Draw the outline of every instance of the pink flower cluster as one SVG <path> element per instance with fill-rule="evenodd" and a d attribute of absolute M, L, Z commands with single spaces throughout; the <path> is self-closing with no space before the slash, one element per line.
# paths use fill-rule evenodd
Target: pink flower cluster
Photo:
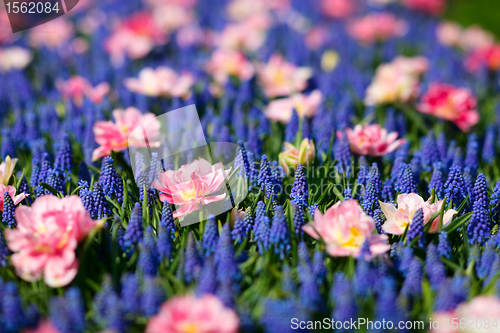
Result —
<path fill-rule="evenodd" d="M 92 85 L 88 80 L 80 76 L 73 76 L 66 81 L 59 79 L 56 82 L 56 86 L 60 92 L 63 98 L 68 100 L 71 99 L 77 106 L 81 106 L 83 104 L 84 98 L 88 98 L 94 103 L 100 103 L 104 97 L 108 94 L 110 90 L 110 86 L 107 82 L 103 82 L 94 87 Z"/>
<path fill-rule="evenodd" d="M 374 234 L 375 226 L 374 220 L 368 215 L 363 210 L 354 199 L 350 199 L 343 202 L 338 202 L 323 214 L 317 209 L 314 215 L 314 221 L 303 226 L 303 230 L 314 238 L 323 240 L 326 244 L 326 251 L 332 256 L 358 256 L 365 241 L 368 241 L 370 245 L 370 250 L 373 255 L 378 255 L 387 252 L 390 248 L 387 235 L 382 235 Z"/>
<path fill-rule="evenodd" d="M 208 294 L 199 298 L 192 296 L 177 296 L 169 300 L 162 305 L 158 314 L 149 321 L 146 328 L 145 333 L 184 333 L 188 332 L 207 333 L 237 333 L 239 326 L 239 318 L 234 310 L 226 307 L 216 296 Z"/>
<path fill-rule="evenodd" d="M 363 126 L 359 124 L 352 129 L 348 128 L 346 131 L 347 138 L 350 144 L 351 150 L 355 153 L 361 155 L 382 156 L 395 150 L 405 143 L 405 139 L 398 139 L 398 132 L 388 133 L 386 129 L 377 124 Z M 337 135 L 342 139 L 342 133 L 337 131 Z"/>
<path fill-rule="evenodd" d="M 255 73 L 254 67 L 241 51 L 219 49 L 214 51 L 210 60 L 206 64 L 206 70 L 213 78 L 217 83 L 222 85 L 226 83 L 231 75 L 245 81 L 251 79 Z"/>
<path fill-rule="evenodd" d="M 154 147 L 159 145 L 159 132 L 161 125 L 153 113 L 149 113 L 143 114 L 134 107 L 130 107 L 125 110 L 117 109 L 113 111 L 113 116 L 116 122 L 108 121 L 100 121 L 95 123 L 93 128 L 95 139 L 100 146 L 93 151 L 92 159 L 96 160 L 102 157 L 111 155 L 111 151 L 121 151 L 130 146 L 137 147 L 145 147 L 147 146 Z M 131 135 L 132 131 L 138 126 L 142 126 L 144 131 L 147 135 L 147 141 L 143 136 L 137 137 Z"/>
<path fill-rule="evenodd" d="M 223 164 L 219 162 L 213 165 L 201 157 L 190 164 L 181 166 L 177 171 L 169 170 L 159 174 L 159 180 L 153 181 L 153 186 L 160 191 L 160 197 L 161 201 L 168 200 L 169 203 L 179 206 L 173 214 L 174 218 L 179 218 L 191 212 L 199 209 L 204 205 L 214 202 L 224 200 L 227 195 L 224 193 L 212 196 L 207 196 L 220 190 L 230 170 L 224 170 Z"/>
<path fill-rule="evenodd" d="M 351 0 L 321 0 L 321 10 L 323 15 L 333 18 L 337 19 L 341 19 L 346 18 L 352 15 L 355 11 L 357 9 L 356 2 Z"/>
<path fill-rule="evenodd" d="M 406 34 L 407 30 L 407 23 L 403 20 L 397 19 L 394 15 L 387 13 L 376 13 L 374 14 L 370 14 L 352 21 L 347 26 L 348 33 L 361 44 L 370 44 L 387 40 L 396 37 L 400 37 Z"/>
<path fill-rule="evenodd" d="M 418 194 L 413 193 L 409 194 L 400 194 L 397 199 L 397 208 L 391 203 L 386 203 L 380 202 L 381 209 L 388 220 L 383 224 L 382 228 L 387 234 L 401 235 L 404 233 L 408 225 L 410 225 L 417 210 L 422 208 L 424 215 L 424 224 L 429 223 L 431 216 L 441 210 L 443 204 L 443 200 L 431 204 L 429 200 L 425 201 Z M 458 212 L 452 209 L 448 209 L 443 216 L 443 227 L 445 227 L 452 221 L 453 216 Z M 438 215 L 432 222 L 429 232 L 434 233 L 438 232 L 440 218 Z"/>
<path fill-rule="evenodd" d="M 314 90 L 308 95 L 301 93 L 297 93 L 285 98 L 275 99 L 269 103 L 265 111 L 266 117 L 274 121 L 278 121 L 284 123 L 288 123 L 292 116 L 294 108 L 300 118 L 308 117 L 309 118 L 315 115 L 323 99 L 322 93 L 318 90 Z"/>
<path fill-rule="evenodd" d="M 464 88 L 460 88 L 447 84 L 437 83 L 433 83 L 423 95 L 417 109 L 423 113 L 430 114 L 440 118 L 452 121 L 463 131 L 469 131 L 471 127 L 479 122 L 479 114 L 477 110 L 477 100 L 470 90 Z"/>
<path fill-rule="evenodd" d="M 467 58 L 465 64 L 468 71 L 474 73 L 479 71 L 482 67 L 495 72 L 500 69 L 500 44 L 494 44 L 475 49 Z"/>
<path fill-rule="evenodd" d="M 27 281 L 37 281 L 43 277 L 46 284 L 52 287 L 60 287 L 69 284 L 74 278 L 78 271 L 78 261 L 75 253 L 78 243 L 84 239 L 93 229 L 100 227 L 103 221 L 95 221 L 91 219 L 90 215 L 83 205 L 79 196 L 70 196 L 61 199 L 52 195 L 44 195 L 36 200 L 31 207 L 20 206 L 16 209 L 15 216 L 17 223 L 17 229 L 6 229 L 5 235 L 9 249 L 15 253 L 10 257 L 18 276 Z"/>
<path fill-rule="evenodd" d="M 444 45 L 451 46 L 455 46 L 467 51 L 471 51 L 487 47 L 492 45 L 496 42 L 494 36 L 489 32 L 476 25 L 470 26 L 464 29 L 456 23 L 450 22 L 443 22 L 438 25 L 436 32 L 438 40 Z"/>
<path fill-rule="evenodd" d="M 282 56 L 278 54 L 272 55 L 267 64 L 258 66 L 257 69 L 259 81 L 267 97 L 272 98 L 282 96 L 287 96 L 293 93 L 303 91 L 307 86 L 307 81 L 312 75 L 312 70 L 307 67 L 298 67 L 291 63 L 286 62 Z"/>
<path fill-rule="evenodd" d="M 178 74 L 172 69 L 164 66 L 154 69 L 147 67 L 142 69 L 139 73 L 138 78 L 129 78 L 125 80 L 124 85 L 130 90 L 144 95 L 158 97 L 158 96 L 167 97 L 181 97 L 185 99 L 189 98 L 191 95 L 191 89 L 194 84 L 194 77 L 189 73 Z"/>
<path fill-rule="evenodd" d="M 431 15 L 438 15 L 442 13 L 446 8 L 446 0 L 403 0 L 404 5 L 410 9 L 416 11 Z"/>
<path fill-rule="evenodd" d="M 369 106 L 394 103 L 399 102 L 406 103 L 418 97 L 420 90 L 420 78 L 428 69 L 428 60 L 424 57 L 419 56 L 411 58 L 399 56 L 390 63 L 380 65 L 377 69 L 372 82 L 367 88 L 364 103 Z"/>

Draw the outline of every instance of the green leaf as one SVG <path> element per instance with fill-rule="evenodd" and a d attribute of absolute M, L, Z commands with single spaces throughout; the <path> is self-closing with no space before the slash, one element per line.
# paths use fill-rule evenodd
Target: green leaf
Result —
<path fill-rule="evenodd" d="M 53 188 L 53 187 L 48 184 L 44 182 L 40 182 L 39 184 L 50 192 L 54 195 L 58 196 L 59 194 L 60 193 Z"/>
<path fill-rule="evenodd" d="M 468 212 L 470 213 L 465 214 L 460 217 L 453 220 L 452 221 L 449 225 L 444 228 L 444 231 L 447 231 L 445 232 L 450 233 L 459 228 L 471 217 L 472 213 L 473 212 Z"/>

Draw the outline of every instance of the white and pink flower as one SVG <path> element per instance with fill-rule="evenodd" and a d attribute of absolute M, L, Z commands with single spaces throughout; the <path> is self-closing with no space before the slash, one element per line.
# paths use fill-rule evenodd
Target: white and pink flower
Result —
<path fill-rule="evenodd" d="M 73 25 L 70 20 L 69 20 L 64 17 L 60 17 L 30 29 L 29 34 L 29 39 L 30 45 L 36 48 L 45 47 L 49 49 L 56 49 L 68 43 L 73 37 L 75 33 Z"/>
<path fill-rule="evenodd" d="M 404 36 L 408 30 L 406 22 L 403 20 L 397 19 L 394 15 L 386 13 L 376 13 L 374 14 L 370 14 L 352 21 L 348 24 L 347 29 L 348 33 L 361 44 L 372 44 L 376 42 L 381 42 L 392 38 Z"/>
<path fill-rule="evenodd" d="M 254 74 L 254 67 L 250 61 L 246 57 L 243 53 L 239 51 L 218 49 L 212 55 L 211 59 L 206 64 L 206 70 L 218 84 L 225 84 L 231 75 L 245 81 L 251 79 Z"/>
<path fill-rule="evenodd" d="M 16 46 L 12 46 L 14 47 L 2 48 L 0 50 L 0 72 L 7 72 L 13 70 L 22 70 L 32 61 L 33 57 L 32 53 L 27 49 Z"/>
<path fill-rule="evenodd" d="M 15 167 L 18 161 L 17 157 L 12 159 L 10 156 L 6 156 L 5 160 L 0 164 L 0 183 L 7 185 L 13 173 Z"/>
<path fill-rule="evenodd" d="M 385 235 L 374 234 L 375 227 L 375 223 L 373 219 L 363 211 L 356 200 L 351 199 L 343 202 L 338 202 L 323 214 L 317 209 L 314 215 L 314 221 L 303 226 L 303 230 L 314 238 L 323 240 L 326 244 L 326 251 L 332 256 L 352 256 L 357 257 L 360 253 L 363 245 L 367 240 L 370 245 L 370 250 L 373 255 L 378 255 L 387 252 L 390 248 L 388 241 L 388 237 Z"/>
<path fill-rule="evenodd" d="M 61 287 L 71 283 L 78 271 L 78 260 L 75 253 L 78 243 L 83 240 L 92 230 L 100 227 L 104 221 L 94 221 L 78 196 L 70 196 L 61 199 L 52 195 L 44 195 L 36 200 L 31 207 L 25 206 L 19 206 L 14 213 L 17 223 L 17 228 L 5 230 L 5 235 L 9 249 L 15 253 L 10 257 L 18 276 L 27 281 L 36 281 L 42 278 L 49 287 Z"/>
<path fill-rule="evenodd" d="M 352 151 L 357 154 L 361 155 L 382 156 L 395 150 L 405 143 L 406 139 L 398 139 L 398 132 L 394 132 L 388 133 L 385 128 L 381 128 L 379 124 L 365 125 L 358 124 L 352 129 L 349 128 L 345 131 Z M 342 139 L 342 133 L 337 131 L 337 135 Z"/>
<path fill-rule="evenodd" d="M 307 81 L 312 75 L 312 70 L 308 67 L 298 67 L 291 63 L 286 62 L 282 56 L 278 54 L 272 55 L 267 64 L 262 64 L 257 67 L 258 79 L 267 97 L 272 98 L 282 96 L 287 96 L 293 93 L 303 91 L 307 86 Z"/>
<path fill-rule="evenodd" d="M 181 97 L 185 99 L 189 98 L 191 95 L 191 89 L 194 84 L 194 77 L 189 73 L 178 74 L 170 68 L 161 66 L 155 69 L 147 67 L 143 69 L 139 72 L 138 78 L 127 78 L 124 83 L 127 88 L 131 91 L 150 96 L 159 97 L 157 96 L 168 97 Z"/>
<path fill-rule="evenodd" d="M 159 174 L 159 180 L 153 181 L 153 186 L 160 191 L 160 197 L 161 201 L 167 201 L 177 206 L 177 208 L 173 214 L 174 218 L 179 218 L 193 211 L 198 210 L 204 205 L 223 200 L 227 197 L 225 192 L 217 195 L 210 195 L 220 191 L 230 170 L 225 170 L 223 164 L 220 162 L 213 165 L 201 157 L 190 164 L 181 166 L 177 171 L 169 170 Z"/>
<path fill-rule="evenodd" d="M 130 107 L 125 110 L 117 109 L 113 110 L 113 116 L 116 122 L 108 121 L 100 121 L 95 123 L 93 128 L 95 139 L 100 146 L 92 152 L 92 159 L 96 160 L 102 157 L 111 155 L 111 151 L 119 152 L 130 146 L 135 147 L 156 147 L 160 145 L 160 131 L 161 124 L 153 113 L 142 114 L 137 108 Z M 144 130 L 139 133 L 147 132 L 147 141 L 143 136 L 139 137 L 131 135 L 134 129 L 139 126 L 142 126 Z"/>
<path fill-rule="evenodd" d="M 412 193 L 408 194 L 400 194 L 397 199 L 397 207 L 390 203 L 379 202 L 383 212 L 387 219 L 382 228 L 387 234 L 401 235 L 404 233 L 407 227 L 411 223 L 416 212 L 420 207 L 423 211 L 424 217 L 424 225 L 430 222 L 430 219 L 433 214 L 440 212 L 443 204 L 443 200 L 431 204 L 429 200 L 427 202 L 417 194 Z M 448 209 L 443 216 L 443 227 L 446 227 L 451 221 L 457 211 L 453 209 Z M 431 222 L 432 224 L 429 230 L 430 233 L 435 233 L 439 231 L 440 216 L 438 216 Z"/>
<path fill-rule="evenodd" d="M 418 110 L 423 113 L 430 114 L 440 118 L 452 121 L 463 131 L 468 132 L 472 126 L 478 123 L 480 117 L 477 109 L 477 100 L 470 90 L 465 88 L 460 88 L 447 84 L 437 83 L 433 83 L 423 95 L 418 106 Z"/>
<path fill-rule="evenodd" d="M 169 300 L 162 305 L 158 314 L 151 318 L 145 330 L 146 333 L 184 333 L 188 332 L 207 333 L 237 333 L 239 326 L 239 319 L 235 311 L 230 308 L 226 308 L 219 298 L 213 295 L 208 294 L 198 298 L 190 295 L 182 296 L 177 296 Z"/>
<path fill-rule="evenodd" d="M 275 99 L 269 103 L 265 111 L 266 117 L 274 121 L 278 121 L 284 123 L 288 123 L 292 116 L 294 108 L 301 119 L 305 117 L 309 118 L 315 115 L 323 99 L 322 93 L 318 90 L 314 90 L 308 95 L 301 93 L 297 93 L 285 98 Z"/>
<path fill-rule="evenodd" d="M 467 57 L 465 64 L 468 71 L 474 73 L 478 71 L 483 68 L 485 68 L 491 71 L 496 71 L 500 69 L 500 44 L 493 44 L 488 46 L 477 48 Z"/>

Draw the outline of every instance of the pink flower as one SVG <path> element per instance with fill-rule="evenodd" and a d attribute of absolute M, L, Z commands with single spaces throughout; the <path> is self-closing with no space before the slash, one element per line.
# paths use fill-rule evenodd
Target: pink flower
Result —
<path fill-rule="evenodd" d="M 405 20 L 399 20 L 391 14 L 385 13 L 379 13 L 375 14 L 370 14 L 361 18 L 359 18 L 348 24 L 347 29 L 348 33 L 361 44 L 371 44 L 377 42 L 384 41 L 394 37 L 399 37 L 404 35 L 407 30 L 407 26 Z"/>
<path fill-rule="evenodd" d="M 17 228 L 5 230 L 5 235 L 9 249 L 15 253 L 10 257 L 18 276 L 27 281 L 37 281 L 43 277 L 46 284 L 51 287 L 60 287 L 69 284 L 77 274 L 78 268 L 78 261 L 75 253 L 78 243 L 84 239 L 92 230 L 101 226 L 103 221 L 95 221 L 91 219 L 90 215 L 83 205 L 80 198 L 76 195 L 67 197 L 61 199 L 52 195 L 44 195 L 36 200 L 31 207 L 19 206 L 14 213 L 17 223 Z"/>
<path fill-rule="evenodd" d="M 355 153 L 361 155 L 382 156 L 395 150 L 405 143 L 406 139 L 400 139 L 396 140 L 398 136 L 398 132 L 388 133 L 386 129 L 377 124 L 363 126 L 359 124 L 352 129 L 348 128 L 346 131 L 347 138 L 350 144 L 351 150 Z M 337 132 L 338 137 L 342 137 L 341 132 Z"/>
<path fill-rule="evenodd" d="M 467 58 L 465 63 L 466 67 L 470 72 L 474 73 L 478 71 L 482 68 L 486 68 L 491 71 L 497 71 L 500 67 L 500 44 L 492 44 L 494 45 L 487 46 L 480 48 L 474 50 Z"/>
<path fill-rule="evenodd" d="M 437 37 L 441 44 L 449 46 L 455 46 L 459 45 L 460 40 L 462 36 L 462 30 L 461 26 L 456 23 L 452 22 L 443 22 L 438 25 L 436 32 Z"/>
<path fill-rule="evenodd" d="M 493 34 L 487 31 L 476 25 L 471 25 L 464 30 L 461 36 L 459 43 L 461 47 L 465 50 L 473 50 L 487 47 L 495 44 L 495 38 Z"/>
<path fill-rule="evenodd" d="M 500 316 L 500 299 L 493 296 L 480 295 L 475 297 L 471 301 L 462 303 L 453 311 L 445 312 L 437 312 L 432 317 L 433 322 L 439 320 L 439 329 L 433 329 L 432 331 L 443 333 L 468 332 L 497 332 L 497 327 L 493 324 Z M 483 325 L 487 322 L 487 319 L 491 325 L 487 328 Z M 471 331 L 469 328 L 470 323 L 474 325 Z M 481 322 L 483 324 L 479 326 Z"/>
<path fill-rule="evenodd" d="M 158 314 L 152 318 L 147 325 L 145 333 L 183 333 L 187 332 L 208 333 L 237 333 L 239 326 L 239 319 L 234 309 L 226 308 L 220 300 L 214 295 L 208 294 L 198 298 L 190 295 L 182 296 L 177 296 L 169 300 L 162 305 Z"/>
<path fill-rule="evenodd" d="M 254 74 L 254 68 L 242 52 L 236 51 L 218 49 L 213 53 L 211 59 L 207 62 L 206 67 L 207 72 L 213 76 L 214 80 L 220 84 L 225 84 L 230 76 L 234 76 L 245 81 L 250 79 Z"/>
<path fill-rule="evenodd" d="M 160 197 L 161 201 L 167 200 L 174 205 L 180 206 L 173 214 L 174 218 L 179 218 L 191 212 L 199 209 L 204 205 L 214 202 L 224 200 L 227 194 L 223 193 L 218 195 L 208 196 L 220 190 L 230 169 L 224 170 L 224 165 L 220 162 L 213 165 L 201 157 L 198 159 L 189 164 L 181 166 L 177 171 L 168 170 L 159 174 L 159 180 L 153 181 L 153 186 L 161 192 Z"/>
<path fill-rule="evenodd" d="M 14 203 L 16 205 L 18 204 L 25 199 L 27 195 L 24 193 L 18 194 L 16 197 L 16 188 L 13 186 L 9 185 L 5 185 L 2 183 L 0 183 L 0 211 L 3 211 L 3 207 L 4 199 L 5 192 L 8 192 Z"/>
<path fill-rule="evenodd" d="M 102 157 L 111 155 L 111 151 L 121 151 L 125 149 L 129 146 L 138 147 L 147 147 L 145 146 L 155 147 L 159 146 L 159 130 L 161 125 L 153 113 L 149 113 L 143 114 L 134 107 L 130 107 L 125 110 L 119 109 L 115 109 L 113 112 L 115 123 L 111 121 L 100 121 L 95 123 L 93 129 L 96 142 L 101 146 L 93 151 L 92 159 L 96 160 Z M 147 135 L 147 141 L 142 137 L 136 137 L 130 135 L 133 130 L 138 126 L 142 126 Z"/>
<path fill-rule="evenodd" d="M 114 64 L 119 65 L 124 61 L 124 57 L 127 56 L 133 59 L 138 59 L 143 57 L 149 53 L 154 46 L 164 44 L 168 41 L 168 37 L 159 27 L 151 14 L 144 12 L 134 14 L 119 25 L 105 43 L 105 48 L 112 58 Z"/>
<path fill-rule="evenodd" d="M 39 323 L 37 328 L 24 331 L 24 333 L 60 333 L 60 332 L 51 321 L 47 320 L 44 320 Z"/>
<path fill-rule="evenodd" d="M 82 106 L 85 97 L 89 98 L 93 103 L 100 103 L 106 94 L 107 95 L 110 89 L 109 83 L 103 82 L 94 87 L 91 84 L 88 80 L 80 76 L 73 76 L 66 81 L 59 79 L 56 82 L 56 86 L 64 99 L 72 99 L 76 106 Z"/>
<path fill-rule="evenodd" d="M 155 69 L 147 67 L 139 71 L 139 78 L 127 78 L 124 83 L 127 88 L 131 91 L 137 92 L 149 96 L 154 96 L 177 97 L 189 98 L 191 94 L 191 89 L 194 84 L 194 77 L 189 73 L 184 73 L 179 75 L 173 70 L 167 67 L 159 67 Z"/>
<path fill-rule="evenodd" d="M 325 27 L 319 26 L 315 26 L 310 29 L 307 34 L 305 38 L 305 42 L 307 47 L 312 50 L 316 50 L 318 49 L 323 45 L 324 45 L 327 39 L 328 35 L 328 31 Z"/>
<path fill-rule="evenodd" d="M 399 56 L 390 63 L 380 65 L 377 69 L 372 82 L 366 90 L 365 105 L 371 106 L 383 104 L 388 104 L 396 102 L 401 102 L 406 103 L 416 98 L 420 91 L 420 76 L 428 70 L 428 60 L 424 57 L 417 57 L 409 58 Z"/>
<path fill-rule="evenodd" d="M 226 25 L 223 31 L 217 36 L 215 41 L 216 45 L 223 49 L 249 51 L 255 51 L 261 47 L 265 40 L 265 31 L 258 29 L 243 21 L 242 23 L 232 24 Z"/>
<path fill-rule="evenodd" d="M 323 214 L 317 209 L 314 215 L 314 221 L 303 226 L 303 230 L 314 238 L 323 240 L 326 244 L 326 251 L 332 256 L 352 256 L 356 257 L 360 254 L 363 244 L 368 240 L 372 254 L 377 255 L 387 252 L 390 248 L 387 236 L 374 234 L 375 224 L 373 219 L 363 211 L 356 200 L 351 199 L 343 202 L 338 202 Z"/>
<path fill-rule="evenodd" d="M 463 131 L 467 132 L 473 126 L 479 122 L 479 114 L 476 109 L 477 101 L 471 91 L 465 88 L 458 88 L 451 85 L 438 83 L 433 83 L 423 95 L 417 109 L 422 113 L 431 114 L 439 118 L 446 119 L 452 121 Z"/>
<path fill-rule="evenodd" d="M 381 209 L 388 220 L 383 224 L 382 229 L 387 233 L 397 235 L 401 235 L 413 219 L 414 215 L 419 208 L 422 208 L 424 215 L 424 224 L 428 223 L 432 215 L 440 211 L 442 207 L 443 201 L 439 201 L 432 204 L 428 201 L 424 201 L 418 194 L 412 193 L 408 194 L 400 194 L 397 199 L 397 209 L 393 204 L 380 202 Z M 451 221 L 457 211 L 450 209 L 445 212 L 443 219 L 443 227 L 446 227 Z M 429 232 L 434 233 L 438 232 L 440 218 L 438 215 L 432 222 Z"/>
<path fill-rule="evenodd" d="M 310 139 L 305 138 L 302 141 L 298 149 L 292 144 L 288 142 L 284 142 L 284 151 L 279 154 L 279 162 L 282 167 L 284 172 L 288 175 L 290 174 L 290 168 L 297 168 L 298 164 L 302 164 L 306 166 L 313 162 L 314 158 L 315 160 L 316 152 L 314 142 Z"/>
<path fill-rule="evenodd" d="M 55 49 L 60 47 L 69 41 L 74 35 L 74 31 L 73 24 L 68 20 L 63 17 L 61 17 L 48 22 L 30 29 L 29 36 L 30 45 L 34 47 L 39 48 L 43 46 L 50 49 Z"/>
<path fill-rule="evenodd" d="M 307 87 L 307 81 L 312 75 L 312 70 L 307 67 L 296 67 L 294 64 L 286 62 L 284 58 L 281 55 L 275 54 L 270 57 L 268 64 L 263 65 L 259 65 L 257 69 L 259 81 L 262 86 L 267 97 L 271 98 L 281 96 L 287 96 L 295 92 L 299 92 L 303 90 Z"/>
<path fill-rule="evenodd" d="M 446 0 L 403 0 L 404 5 L 412 10 L 420 12 L 431 15 L 439 15 L 445 10 L 446 6 Z"/>
<path fill-rule="evenodd" d="M 274 121 L 278 121 L 284 123 L 288 123 L 292 116 L 293 110 L 294 108 L 300 118 L 308 117 L 309 118 L 315 115 L 320 104 L 321 104 L 323 97 L 319 90 L 314 90 L 308 95 L 300 93 L 294 94 L 289 97 L 274 100 L 269 103 L 265 111 L 266 117 Z"/>
<path fill-rule="evenodd" d="M 170 33 L 182 27 L 190 24 L 194 19 L 194 14 L 191 9 L 181 5 L 173 3 L 168 3 L 156 6 L 155 6 L 153 10 L 153 15 L 156 23 L 162 32 Z"/>
<path fill-rule="evenodd" d="M 333 18 L 340 19 L 348 17 L 353 14 L 356 8 L 356 4 L 355 1 L 349 0 L 321 0 L 321 8 L 323 15 Z"/>

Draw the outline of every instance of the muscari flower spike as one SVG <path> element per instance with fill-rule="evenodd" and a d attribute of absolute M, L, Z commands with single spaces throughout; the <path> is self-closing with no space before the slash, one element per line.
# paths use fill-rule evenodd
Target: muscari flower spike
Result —
<path fill-rule="evenodd" d="M 377 164 L 373 163 L 372 167 L 371 167 L 363 200 L 363 207 L 365 211 L 368 215 L 372 215 L 373 210 L 379 208 L 379 204 L 378 201 L 380 196 L 381 188 L 381 183 L 379 170 Z"/>
<path fill-rule="evenodd" d="M 309 198 L 309 193 L 306 174 L 305 171 L 305 167 L 301 164 L 299 164 L 296 172 L 294 181 L 290 196 L 296 203 L 302 207 L 306 206 Z"/>
<path fill-rule="evenodd" d="M 214 217 L 210 217 L 207 221 L 205 225 L 203 237 L 203 248 L 205 252 L 205 255 L 209 255 L 214 253 L 215 252 L 219 236 L 218 230 L 217 223 Z"/>
<path fill-rule="evenodd" d="M 396 182 L 395 187 L 398 192 L 405 194 L 413 193 L 417 193 L 417 186 L 412 168 L 412 166 L 408 164 L 401 165 L 399 178 Z"/>
<path fill-rule="evenodd" d="M 16 227 L 15 214 L 15 209 L 16 207 L 9 193 L 10 192 L 5 192 L 4 195 L 3 209 L 2 218 L 2 222 L 8 225 L 8 227 L 12 228 Z"/>
<path fill-rule="evenodd" d="M 283 210 L 281 206 L 277 206 L 273 217 L 271 229 L 270 234 L 270 242 L 274 245 L 276 254 L 279 254 L 281 259 L 283 260 L 285 256 L 289 252 L 291 248 L 289 232 L 285 216 Z"/>
<path fill-rule="evenodd" d="M 415 213 L 411 222 L 409 226 L 407 237 L 407 243 L 410 244 L 414 240 L 418 238 L 415 245 L 420 248 L 424 248 L 426 243 L 425 237 L 424 226 L 424 216 L 422 208 L 419 208 Z"/>

